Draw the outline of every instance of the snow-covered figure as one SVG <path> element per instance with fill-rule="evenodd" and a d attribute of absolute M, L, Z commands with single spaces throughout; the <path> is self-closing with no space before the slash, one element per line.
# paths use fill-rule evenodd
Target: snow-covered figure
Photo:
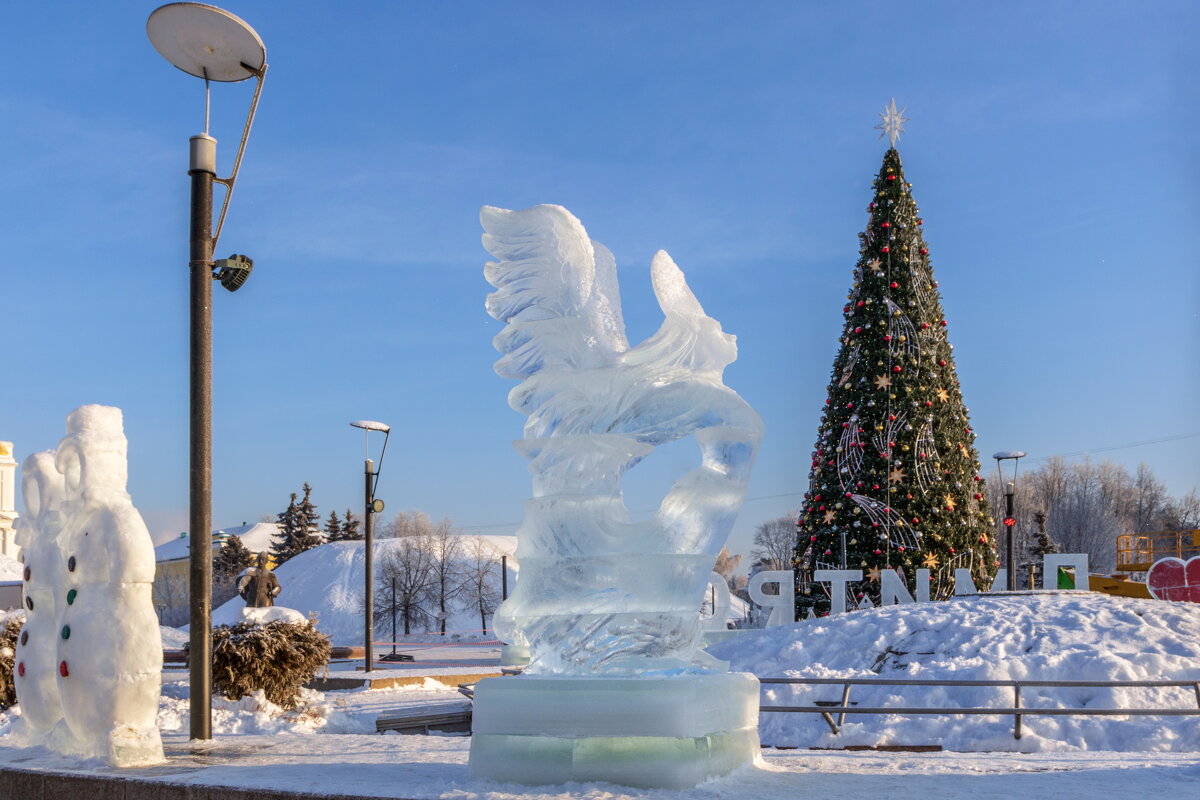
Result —
<path fill-rule="evenodd" d="M 237 582 L 237 589 L 238 593 L 246 603 L 246 607 L 254 607 L 258 608 L 274 606 L 275 598 L 281 593 L 281 586 L 276 575 L 269 567 L 269 555 L 265 552 L 259 554 L 256 567 L 249 568 L 242 573 Z"/>
<path fill-rule="evenodd" d="M 742 503 L 763 425 L 758 414 L 722 381 L 723 369 L 737 358 L 736 339 L 705 313 L 670 256 L 661 250 L 652 258 L 651 281 L 665 319 L 656 334 L 631 349 L 625 334 L 614 257 L 564 208 L 544 204 L 523 211 L 483 208 L 484 247 L 497 259 L 485 265 L 485 277 L 498 290 L 487 297 L 487 312 L 508 325 L 493 341 L 503 356 L 494 366 L 500 376 L 523 381 L 509 393 L 509 406 L 528 417 L 518 449 L 530 462 L 534 489 L 518 534 L 519 582 L 495 616 L 495 630 L 507 643 L 528 647 L 531 661 L 519 680 L 481 682 L 476 697 L 471 762 L 474 776 L 537 783 L 597 779 L 651 786 L 684 786 L 751 760 L 757 750 L 757 682 L 752 676 L 725 674 L 727 666 L 702 654 L 699 609 L 716 558 Z M 661 445 L 690 437 L 698 444 L 702 463 L 671 486 L 651 520 L 632 521 L 620 487 L 625 473 Z"/>
<path fill-rule="evenodd" d="M 22 464 L 22 490 L 25 512 L 16 522 L 16 539 L 23 563 L 25 622 L 17 644 L 14 680 L 21 716 L 14 721 L 13 734 L 15 742 L 31 746 L 43 743 L 64 717 L 57 682 L 57 646 L 58 634 L 57 613 L 61 600 L 66 567 L 57 540 L 63 524 L 60 509 L 64 493 L 63 477 L 55 468 L 53 451 L 30 454 Z"/>
<path fill-rule="evenodd" d="M 164 754 L 156 721 L 161 685 L 162 651 L 159 627 L 151 595 L 155 566 L 153 544 L 145 524 L 126 491 L 127 447 L 120 409 L 91 404 L 75 410 L 67 417 L 67 434 L 57 447 L 55 463 L 65 480 L 62 533 L 59 538 L 66 570 L 59 615 L 57 676 L 64 716 L 74 740 L 72 750 L 83 756 L 104 758 L 117 767 L 161 763 Z"/>

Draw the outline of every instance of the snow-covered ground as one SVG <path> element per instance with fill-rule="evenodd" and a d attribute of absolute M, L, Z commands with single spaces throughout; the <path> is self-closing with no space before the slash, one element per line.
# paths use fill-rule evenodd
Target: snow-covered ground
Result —
<path fill-rule="evenodd" d="M 0 581 L 21 581 L 23 568 L 21 563 L 17 560 L 6 555 L 0 553 Z"/>
<path fill-rule="evenodd" d="M 1200 604 L 1131 599 L 1095 593 L 1055 592 L 1022 596 L 964 597 L 945 602 L 893 606 L 798 622 L 793 626 L 751 633 L 708 649 L 713 655 L 731 662 L 731 670 L 752 672 L 761 677 L 875 677 L 982 680 L 1200 680 Z M 798 747 L 895 744 L 911 745 L 938 744 L 953 750 L 1073 751 L 1078 750 L 1150 751 L 1200 751 L 1200 717 L 1025 717 L 1023 739 L 1013 740 L 1013 717 L 963 716 L 847 716 L 844 730 L 835 737 L 817 714 L 769 712 L 761 716 L 760 733 L 764 744 Z M 1198 700 L 1192 687 L 1175 688 L 1111 689 L 1026 688 L 1022 693 L 1022 706 L 1115 708 L 1139 706 L 1196 709 Z M 853 687 L 851 701 L 865 706 L 1013 706 L 1013 692 L 1006 688 L 913 687 Z M 794 687 L 776 685 L 763 687 L 764 705 L 812 705 L 815 700 L 840 700 L 840 686 Z"/>
<path fill-rule="evenodd" d="M 420 687 L 305 693 L 301 708 L 287 712 L 256 696 L 233 702 L 214 697 L 213 742 L 199 747 L 189 746 L 186 673 L 167 672 L 159 718 L 170 761 L 166 766 L 118 773 L 97 763 L 81 763 L 47 752 L 6 748 L 5 735 L 16 712 L 0 713 L 0 766 L 124 775 L 183 783 L 394 797 L 470 800 L 652 799 L 719 800 L 793 796 L 917 798 L 944 797 L 1007 798 L 1024 793 L 1064 799 L 1155 794 L 1179 798 L 1200 796 L 1200 721 L 1196 718 L 1026 717 L 1024 739 L 1012 739 L 1012 717 L 848 717 L 842 734 L 834 738 L 817 714 L 763 713 L 760 728 L 763 742 L 796 750 L 765 749 L 760 763 L 687 791 L 635 790 L 600 783 L 534 788 L 469 781 L 466 764 L 470 737 L 374 735 L 375 717 L 404 709 L 461 706 L 465 700 L 452 687 L 429 680 Z M 760 676 L 1099 679 L 1171 678 L 1200 681 L 1200 605 L 1128 599 L 1088 593 L 1058 593 L 1023 596 L 975 597 L 862 611 L 749 634 L 710 648 L 710 652 Z M 1126 704 L 1196 707 L 1192 689 L 1179 690 L 1172 703 L 1160 690 L 1044 689 L 1024 691 L 1023 705 L 1116 707 Z M 899 691 L 856 688 L 852 699 L 867 705 L 1010 705 L 1009 690 L 921 688 Z M 839 698 L 840 687 L 806 690 L 765 687 L 766 705 Z M 946 753 L 903 753 L 808 750 L 859 744 L 941 744 Z M 164 643 L 179 644 L 184 634 L 164 628 Z"/>
<path fill-rule="evenodd" d="M 1034 754 L 763 751 L 760 762 L 687 790 L 642 790 L 602 783 L 577 783 L 541 788 L 469 780 L 467 763 L 470 738 L 459 736 L 318 736 L 272 735 L 220 736 L 206 744 L 188 743 L 184 734 L 164 735 L 168 764 L 147 769 L 118 771 L 104 766 L 79 764 L 46 751 L 20 751 L 0 747 L 0 766 L 139 778 L 189 785 L 237 787 L 250 790 L 290 790 L 308 797 L 324 795 L 456 800 L 778 800 L 782 798 L 846 798 L 1011 800 L 1015 797 L 1040 797 L 1060 800 L 1147 797 L 1182 800 L 1200 795 L 1200 767 L 1192 754 L 1040 753 Z"/>

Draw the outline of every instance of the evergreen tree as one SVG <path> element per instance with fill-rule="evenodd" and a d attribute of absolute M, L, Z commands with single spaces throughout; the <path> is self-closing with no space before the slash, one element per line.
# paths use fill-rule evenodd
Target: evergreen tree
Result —
<path fill-rule="evenodd" d="M 341 537 L 341 522 L 338 517 L 336 510 L 330 512 L 329 518 L 327 519 L 324 530 L 326 542 L 340 541 Z"/>
<path fill-rule="evenodd" d="M 874 188 L 848 303 L 844 307 L 844 326 L 812 458 L 809 484 L 797 528 L 797 614 L 826 613 L 830 606 L 827 586 L 807 581 L 812 569 L 833 568 L 862 569 L 864 581 L 850 584 L 848 607 L 879 602 L 879 569 L 897 569 L 913 592 L 918 569 L 930 569 L 931 597 L 948 595 L 955 568 L 969 568 L 978 587 L 989 587 L 997 559 L 972 430 L 960 390 L 937 283 L 931 270 L 920 215 L 894 146 L 886 152 Z"/>
<path fill-rule="evenodd" d="M 359 529 L 359 519 L 355 516 L 351 510 L 347 509 L 344 514 L 341 535 L 341 540 L 362 540 L 365 536 Z"/>
<path fill-rule="evenodd" d="M 255 558 L 253 553 L 245 547 L 238 535 L 230 535 L 224 542 L 214 559 L 213 566 L 213 575 L 217 582 L 226 583 L 234 581 L 241 572 L 247 568 L 254 565 Z"/>
<path fill-rule="evenodd" d="M 304 495 L 302 500 L 297 504 L 297 494 L 291 493 L 289 506 L 277 516 L 279 534 L 272 546 L 271 551 L 277 566 L 294 556 L 318 546 L 323 543 L 319 526 L 319 517 L 310 499 L 311 486 L 305 482 L 303 486 Z"/>
<path fill-rule="evenodd" d="M 350 510 L 346 510 L 344 517 L 338 528 L 336 535 L 331 531 L 328 522 L 326 527 L 327 535 L 327 541 L 353 541 L 363 539 L 363 535 L 358 529 L 359 521 Z M 335 515 L 331 513 L 331 521 Z"/>

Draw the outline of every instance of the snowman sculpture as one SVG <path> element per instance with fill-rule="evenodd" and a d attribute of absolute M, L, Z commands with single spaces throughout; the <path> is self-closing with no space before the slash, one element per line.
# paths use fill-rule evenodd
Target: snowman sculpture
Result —
<path fill-rule="evenodd" d="M 23 563 L 23 601 L 26 617 L 17 645 L 14 683 L 22 715 L 13 722 L 14 741 L 29 745 L 40 744 L 53 734 L 62 721 L 63 713 L 57 682 L 57 613 L 65 571 L 58 540 L 62 525 L 60 509 L 64 491 L 63 476 L 55 469 L 53 451 L 33 453 L 22 463 L 22 488 L 25 512 L 16 523 L 16 539 Z"/>
<path fill-rule="evenodd" d="M 59 601 L 56 674 L 63 715 L 73 741 L 69 749 L 84 756 L 103 758 L 115 766 L 141 766 L 165 760 L 156 721 L 161 687 L 162 650 L 160 631 L 152 599 L 155 558 L 150 534 L 126 490 L 127 446 L 120 409 L 92 404 L 75 410 L 67 417 L 67 434 L 56 449 L 55 465 L 64 478 L 65 494 L 59 540 L 64 570 Z"/>

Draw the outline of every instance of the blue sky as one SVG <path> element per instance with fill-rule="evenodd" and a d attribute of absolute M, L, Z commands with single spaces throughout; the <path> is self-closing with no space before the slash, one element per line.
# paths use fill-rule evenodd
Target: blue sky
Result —
<path fill-rule="evenodd" d="M 362 439 L 347 421 L 376 418 L 395 427 L 379 491 L 391 510 L 414 507 L 487 532 L 511 533 L 530 489 L 524 461 L 511 447 L 524 420 L 505 405 L 511 384 L 491 372 L 498 323 L 485 314 L 478 207 L 562 203 L 617 255 L 630 340 L 647 337 L 661 320 L 648 283 L 653 251 L 669 250 L 708 312 L 739 338 L 741 356 L 725 377 L 763 416 L 768 430 L 732 545 L 745 552 L 753 526 L 799 504 L 873 178 L 885 148 L 873 126 L 892 95 L 911 118 L 899 148 L 919 203 L 981 454 L 1021 448 L 1034 457 L 1200 433 L 1200 271 L 1196 254 L 1199 97 L 1194 55 L 1200 8 L 1193 3 L 801 3 L 797 2 L 341 3 L 241 1 L 225 5 L 255 26 L 268 46 L 269 77 L 219 254 L 248 252 L 257 264 L 249 284 L 233 296 L 216 287 L 214 521 L 219 527 L 276 513 L 305 480 L 322 512 L 360 506 Z M 130 491 L 159 536 L 185 530 L 187 494 L 186 140 L 202 127 L 202 83 L 168 66 L 147 43 L 143 24 L 156 3 L 57 2 L 5 8 L 7 78 L 1 83 L 4 266 L 0 267 L 4 386 L 0 394 L 0 438 L 15 441 L 18 457 L 56 445 L 70 409 L 89 402 L 123 407 L 130 444 Z M 1199 436 L 1097 454 L 1129 465 L 1146 461 L 1176 494 L 1200 485 Z M 223 172 L 230 166 L 251 86 L 216 85 L 212 118 Z M 678 446 L 660 451 L 627 493 L 630 508 L 645 509 L 694 455 Z"/>

